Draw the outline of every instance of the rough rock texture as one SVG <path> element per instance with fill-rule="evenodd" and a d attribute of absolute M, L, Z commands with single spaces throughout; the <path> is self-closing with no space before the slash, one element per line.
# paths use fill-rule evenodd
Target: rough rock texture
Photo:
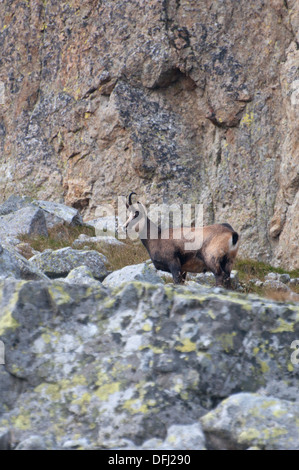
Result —
<path fill-rule="evenodd" d="M 32 206 L 28 206 L 6 215 L 0 216 L 0 240 L 12 239 L 16 239 L 19 234 L 35 235 L 44 236 L 48 236 L 46 220 L 44 213 L 41 209 Z"/>
<path fill-rule="evenodd" d="M 62 1 L 58 0 L 20 2 L 3 0 L 0 5 L 0 43 L 4 59 L 0 59 L 0 78 L 5 84 L 5 103 L 0 106 L 0 193 L 3 198 L 15 191 L 42 199 L 64 202 L 82 209 L 86 218 L 93 218 L 98 204 L 115 201 L 116 197 L 134 189 L 147 202 L 204 202 L 206 222 L 227 220 L 242 234 L 241 254 L 270 261 L 288 268 L 298 268 L 299 191 L 298 163 L 299 81 L 299 3 L 295 0 L 220 1 L 172 0 L 157 2 L 108 0 Z"/>
<path fill-rule="evenodd" d="M 68 247 L 57 250 L 48 249 L 32 257 L 29 261 L 32 266 L 35 266 L 51 278 L 66 277 L 73 269 L 83 265 L 89 268 L 95 278 L 102 281 L 108 274 L 105 264 L 108 261 L 104 255 L 94 250 L 76 250 Z"/>
<path fill-rule="evenodd" d="M 83 265 L 72 269 L 64 280 L 69 283 L 72 284 L 84 285 L 96 287 L 99 287 L 100 281 L 96 280 L 93 275 L 91 270 L 87 267 L 87 266 Z"/>
<path fill-rule="evenodd" d="M 110 448 L 185 448 L 190 435 L 192 448 L 224 448 L 224 442 L 229 442 L 229 449 L 255 445 L 264 448 L 298 448 L 298 365 L 294 357 L 298 354 L 291 344 L 299 334 L 299 304 L 279 303 L 201 285 L 178 286 L 128 281 L 113 292 L 100 283 L 91 286 L 59 281 L 22 281 L 7 279 L 0 281 L 0 335 L 5 347 L 5 365 L 0 366 L 0 444 L 7 447 L 60 449 L 79 448 L 91 449 Z"/>
<path fill-rule="evenodd" d="M 98 236 L 94 237 L 88 236 L 84 234 L 82 234 L 72 243 L 72 247 L 77 249 L 86 246 L 93 246 L 96 244 L 100 244 L 100 246 L 110 245 L 117 246 L 125 246 L 124 243 L 114 237 L 110 236 Z"/>
<path fill-rule="evenodd" d="M 46 280 L 47 276 L 42 273 L 35 265 L 29 262 L 18 252 L 9 245 L 4 246 L 0 245 L 0 278 L 7 278 L 11 277 L 16 279 L 31 280 Z"/>
<path fill-rule="evenodd" d="M 156 269 L 145 262 L 137 265 L 132 265 L 126 266 L 121 269 L 112 272 L 104 279 L 103 284 L 104 285 L 111 288 L 115 288 L 121 286 L 124 282 L 131 281 L 136 281 L 149 282 L 153 284 L 161 283 L 161 277 L 157 273 Z"/>
<path fill-rule="evenodd" d="M 65 223 L 69 225 L 80 225 L 83 223 L 82 218 L 78 211 L 74 208 L 66 206 L 66 205 L 53 202 L 49 201 L 42 201 L 34 201 L 34 204 L 41 208 L 45 215 L 47 223 L 47 227 L 49 228 L 56 225 L 60 224 Z"/>
<path fill-rule="evenodd" d="M 258 394 L 240 393 L 230 397 L 222 402 L 217 408 L 206 415 L 201 420 L 208 441 L 211 435 L 212 442 L 208 445 L 215 447 L 215 444 L 222 449 L 244 449 L 253 446 L 269 450 L 299 450 L 299 405 L 283 400 L 278 400 L 274 397 L 270 396 L 266 397 Z"/>

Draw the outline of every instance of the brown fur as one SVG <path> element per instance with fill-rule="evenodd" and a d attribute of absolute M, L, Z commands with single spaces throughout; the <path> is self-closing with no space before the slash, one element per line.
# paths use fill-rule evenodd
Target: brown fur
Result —
<path fill-rule="evenodd" d="M 147 233 L 146 238 L 141 240 L 148 252 L 153 263 L 157 269 L 172 273 L 174 283 L 183 283 L 186 277 L 186 272 L 197 273 L 211 271 L 215 275 L 216 281 L 216 285 L 225 285 L 229 286 L 231 269 L 238 250 L 238 235 L 228 224 L 217 224 L 206 226 L 202 228 L 190 229 L 184 238 L 182 228 L 169 229 L 169 231 L 160 231 L 147 216 L 144 206 L 140 203 L 127 205 L 131 212 L 131 216 L 125 224 L 126 228 L 130 222 L 139 232 L 144 228 L 146 223 Z M 186 249 L 185 243 L 193 241 L 201 236 L 202 229 L 202 243 L 194 249 Z M 154 227 L 158 235 L 158 239 L 151 239 L 150 236 Z M 235 244 L 232 243 L 234 238 L 237 240 Z M 136 221 L 134 224 L 134 217 Z"/>

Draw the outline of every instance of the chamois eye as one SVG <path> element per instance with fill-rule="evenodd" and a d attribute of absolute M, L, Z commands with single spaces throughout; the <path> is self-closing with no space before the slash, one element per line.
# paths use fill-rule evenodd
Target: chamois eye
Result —
<path fill-rule="evenodd" d="M 137 218 L 139 215 L 139 211 L 135 211 L 134 218 Z"/>

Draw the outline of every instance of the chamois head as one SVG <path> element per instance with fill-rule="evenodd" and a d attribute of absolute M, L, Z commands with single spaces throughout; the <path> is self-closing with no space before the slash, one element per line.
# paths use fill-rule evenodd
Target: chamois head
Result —
<path fill-rule="evenodd" d="M 132 203 L 132 195 L 136 195 L 136 193 L 132 191 L 129 195 L 128 199 L 128 203 L 126 203 L 126 206 L 129 211 L 129 216 L 123 227 L 125 230 L 130 224 L 130 228 L 135 230 L 136 232 L 140 232 L 144 227 L 147 215 L 147 211 L 142 203 L 138 201 L 134 203 Z"/>

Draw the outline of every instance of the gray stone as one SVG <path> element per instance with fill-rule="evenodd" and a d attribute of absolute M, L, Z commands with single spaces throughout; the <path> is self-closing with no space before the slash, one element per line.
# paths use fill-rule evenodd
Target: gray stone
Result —
<path fill-rule="evenodd" d="M 221 403 L 213 410 L 200 419 L 202 425 L 210 447 L 218 449 L 244 449 L 254 446 L 266 450 L 299 450 L 299 428 L 298 424 L 299 416 L 299 408 L 298 403 L 294 403 L 269 396 L 263 396 L 258 394 L 246 393 L 241 393 L 231 396 Z"/>
<path fill-rule="evenodd" d="M 102 246 L 108 245 L 117 246 L 125 246 L 125 244 L 114 237 L 112 236 L 101 236 L 91 237 L 85 234 L 81 234 L 73 243 L 72 246 L 77 249 L 77 248 L 81 248 L 85 246 L 97 244 L 99 244 Z"/>
<path fill-rule="evenodd" d="M 28 261 L 10 245 L 5 244 L 5 246 L 0 245 L 0 278 L 7 278 L 12 277 L 16 279 L 32 280 L 47 279 L 47 276 L 42 273 L 36 266 L 32 264 Z"/>
<path fill-rule="evenodd" d="M 102 281 L 107 276 L 108 272 L 104 264 L 108 262 L 105 256 L 98 252 L 93 250 L 75 250 L 69 247 L 68 247 L 57 250 L 47 250 L 30 258 L 29 262 L 43 272 L 50 278 L 66 277 L 72 269 L 84 265 L 88 267 L 95 278 Z"/>
<path fill-rule="evenodd" d="M 286 284 L 282 282 L 277 279 L 268 279 L 263 283 L 263 287 L 266 289 L 269 289 L 282 292 L 289 292 L 290 290 L 290 289 Z"/>
<path fill-rule="evenodd" d="M 10 450 L 11 446 L 11 433 L 9 429 L 2 427 L 0 429 L 0 450 Z"/>
<path fill-rule="evenodd" d="M 289 274 L 283 273 L 285 274 L 281 274 L 279 277 L 279 281 L 285 284 L 288 284 L 290 282 L 290 278 L 291 279 Z"/>
<path fill-rule="evenodd" d="M 289 283 L 290 287 L 299 285 L 299 278 L 292 278 Z"/>
<path fill-rule="evenodd" d="M 205 437 L 200 423 L 195 423 L 190 425 L 173 425 L 168 428 L 166 438 L 160 447 L 154 447 L 154 449 L 185 450 L 205 450 Z M 145 442 L 143 447 L 144 449 L 148 448 Z"/>
<path fill-rule="evenodd" d="M 32 199 L 26 196 L 21 196 L 12 194 L 12 195 L 7 198 L 0 206 L 0 216 L 6 215 L 10 213 L 15 212 L 25 207 L 32 205 Z"/>
<path fill-rule="evenodd" d="M 191 448 L 248 448 L 256 445 L 262 448 L 281 448 L 288 436 L 285 430 L 299 441 L 293 424 L 298 421 L 298 369 L 292 358 L 292 342 L 299 334 L 299 304 L 281 303 L 195 283 L 185 286 L 137 281 L 127 282 L 113 292 L 102 285 L 75 284 L 56 280 L 38 281 L 24 281 L 6 279 L 0 281 L 0 336 L 5 345 L 5 372 L 0 368 L 0 427 L 9 427 L 19 443 L 36 434 L 53 448 L 72 448 L 77 446 L 92 449 L 137 447 L 158 449 Z M 226 406 L 230 424 L 228 433 L 217 429 L 225 413 L 218 410 L 235 390 L 245 390 L 247 395 L 234 406 Z M 204 440 L 198 420 L 215 412 L 217 417 L 201 423 L 205 434 Z M 259 401 L 250 398 L 257 394 L 263 398 Z M 261 438 L 257 434 L 256 429 L 261 429 Z"/>
<path fill-rule="evenodd" d="M 279 278 L 279 274 L 277 273 L 271 272 L 266 275 L 265 276 L 265 281 L 272 281 L 280 279 Z"/>
<path fill-rule="evenodd" d="M 81 216 L 78 210 L 72 207 L 67 206 L 67 205 L 55 202 L 49 201 L 35 200 L 34 204 L 44 211 L 47 223 L 47 227 L 50 228 L 54 226 L 58 225 L 62 223 L 65 223 L 69 225 L 82 225 L 83 221 Z"/>
<path fill-rule="evenodd" d="M 215 285 L 215 277 L 212 272 L 209 272 L 205 273 L 200 273 L 195 276 L 195 281 L 201 283 L 207 284 L 213 286 Z"/>
<path fill-rule="evenodd" d="M 0 217 L 0 238 L 2 241 L 10 237 L 16 238 L 21 234 L 31 235 L 48 236 L 45 216 L 43 211 L 33 206 L 27 206 L 16 211 Z"/>
<path fill-rule="evenodd" d="M 231 273 L 230 278 L 231 286 L 233 289 L 237 289 L 240 285 L 239 286 L 239 281 L 238 272 L 236 270 L 232 270 Z"/>
<path fill-rule="evenodd" d="M 101 284 L 100 281 L 97 281 L 92 274 L 91 269 L 84 265 L 83 266 L 79 266 L 71 270 L 67 276 L 64 280 L 70 284 L 85 285 L 98 287 Z"/>
<path fill-rule="evenodd" d="M 100 217 L 84 222 L 89 226 L 94 227 L 95 229 L 96 236 L 111 236 L 115 237 L 115 236 L 118 232 L 118 226 L 119 222 L 118 217 L 112 216 L 106 216 L 104 217 Z"/>
<path fill-rule="evenodd" d="M 121 269 L 115 271 L 109 274 L 103 281 L 103 285 L 107 286 L 111 288 L 115 288 L 121 286 L 124 282 L 136 280 L 137 281 L 147 282 L 155 284 L 161 284 L 163 281 L 161 277 L 157 274 L 155 268 L 153 268 L 146 263 L 139 263 L 141 264 L 127 266 Z"/>
<path fill-rule="evenodd" d="M 18 445 L 15 449 L 16 450 L 45 450 L 48 448 L 47 447 L 44 440 L 41 436 L 33 435 L 20 442 Z"/>

